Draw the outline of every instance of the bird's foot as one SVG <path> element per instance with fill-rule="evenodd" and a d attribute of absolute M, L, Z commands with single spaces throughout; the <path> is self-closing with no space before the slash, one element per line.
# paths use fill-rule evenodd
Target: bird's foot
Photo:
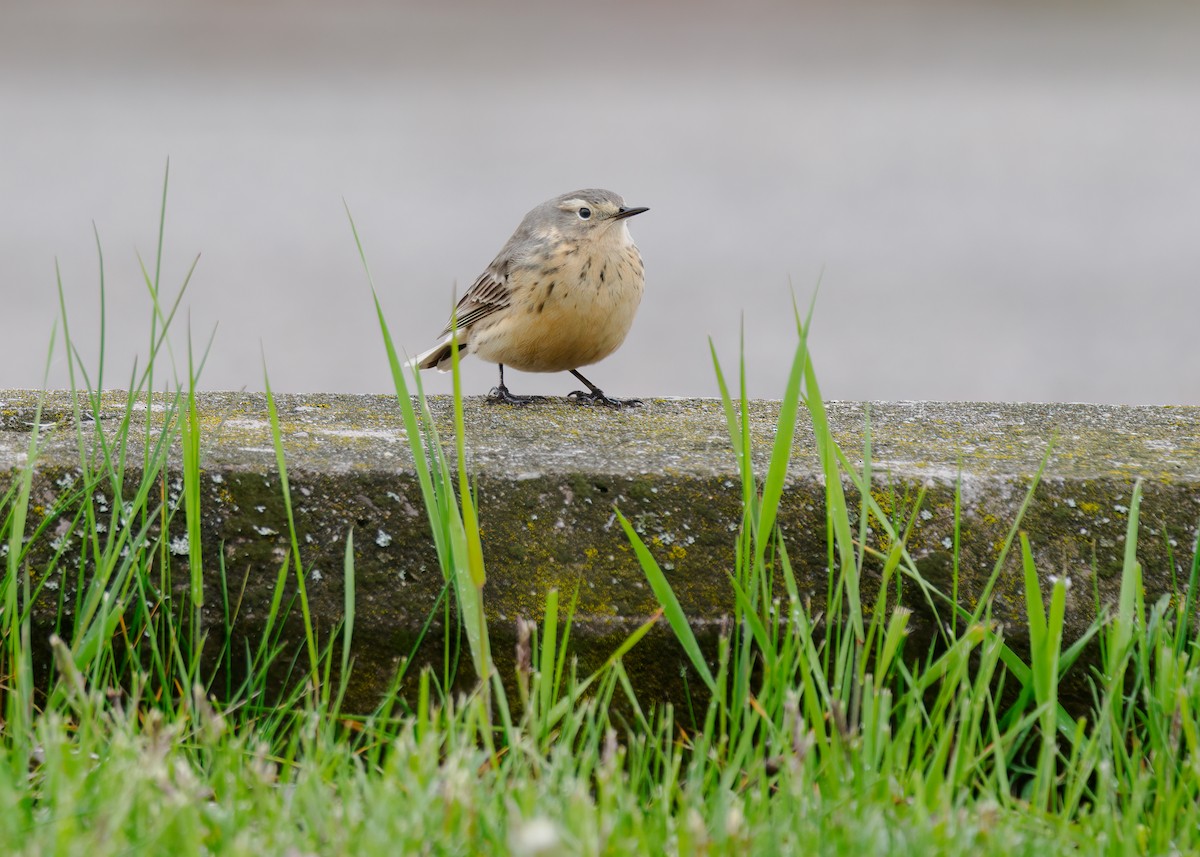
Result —
<path fill-rule="evenodd" d="M 522 406 L 532 403 L 545 401 L 545 397 L 533 395 L 527 396 L 521 396 L 513 394 L 503 385 L 491 389 L 488 394 L 486 401 L 490 404 L 502 403 L 512 405 L 518 405 Z"/>
<path fill-rule="evenodd" d="M 602 405 L 618 409 L 624 407 L 642 406 L 642 400 L 634 398 L 626 399 L 610 398 L 597 388 L 591 391 L 576 390 L 570 393 L 567 398 L 579 405 Z"/>

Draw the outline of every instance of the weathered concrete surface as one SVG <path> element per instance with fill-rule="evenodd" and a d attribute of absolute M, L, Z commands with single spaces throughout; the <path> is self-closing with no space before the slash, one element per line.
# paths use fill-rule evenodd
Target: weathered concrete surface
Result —
<path fill-rule="evenodd" d="M 555 401 L 515 409 L 472 399 L 465 404 L 468 460 L 478 491 L 488 581 L 485 592 L 498 658 L 509 656 L 516 617 L 539 617 L 547 589 L 580 590 L 574 638 L 585 666 L 598 662 L 657 606 L 613 513 L 614 505 L 636 523 L 699 629 L 712 629 L 732 604 L 727 578 L 740 516 L 740 485 L 719 401 L 651 399 L 641 409 L 614 411 Z M 949 590 L 955 481 L 962 483 L 960 597 L 973 608 L 1033 477 L 1054 440 L 1041 484 L 1024 520 L 1045 582 L 1053 575 L 1069 576 L 1068 637 L 1079 635 L 1095 616 L 1095 603 L 1115 600 L 1133 481 L 1145 479 L 1139 546 L 1149 601 L 1187 579 L 1200 516 L 1200 407 L 900 403 L 870 404 L 874 495 L 886 511 L 907 520 L 920 487 L 928 488 L 908 543 L 927 578 Z M 277 398 L 310 597 L 319 626 L 327 629 L 342 615 L 341 573 L 346 533 L 354 527 L 357 588 L 356 675 L 350 701 L 364 709 L 391 677 L 443 586 L 397 406 L 389 397 L 305 395 Z M 247 579 L 236 628 L 254 639 L 289 540 L 263 396 L 204 393 L 201 407 L 205 554 L 213 568 L 219 550 L 234 583 Z M 819 607 L 827 589 L 823 493 L 810 428 L 799 426 L 780 519 L 805 594 Z M 68 396 L 53 393 L 45 404 L 35 503 L 47 509 L 80 461 Z M 638 646 L 626 663 L 649 695 L 680 698 L 682 661 L 663 630 Z M 0 391 L 0 490 L 24 461 L 37 395 L 21 391 Z M 1018 641 L 1024 624 L 1021 574 L 1015 550 L 994 593 L 993 614 Z M 834 402 L 828 408 L 837 439 L 852 460 L 862 460 L 866 405 Z M 760 466 L 773 442 L 778 403 L 758 400 L 749 407 Z M 452 437 L 450 401 L 430 402 L 445 443 Z M 126 397 L 106 394 L 100 425 L 118 422 Z M 863 590 L 872 599 L 879 577 L 868 568 Z"/>

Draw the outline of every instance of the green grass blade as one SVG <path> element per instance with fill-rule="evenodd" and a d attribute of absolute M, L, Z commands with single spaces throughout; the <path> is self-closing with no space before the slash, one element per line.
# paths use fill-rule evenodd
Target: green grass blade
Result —
<path fill-rule="evenodd" d="M 643 542 L 624 515 L 617 509 L 616 515 L 629 541 L 671 628 L 695 669 L 711 692 L 717 693 L 717 686 L 685 614 L 666 577 Z"/>
<path fill-rule="evenodd" d="M 301 608 L 305 639 L 308 654 L 310 675 L 313 681 L 317 682 L 320 675 L 320 660 L 316 636 L 308 597 L 303 564 L 291 498 L 290 487 L 281 429 L 276 402 L 270 384 L 264 357 L 264 382 L 270 428 L 280 482 L 280 490 L 286 516 L 290 546 L 290 557 L 293 565 L 298 597 Z"/>
<path fill-rule="evenodd" d="M 354 531 L 352 526 L 347 532 L 343 564 L 343 607 L 344 617 L 342 631 L 341 673 L 344 682 L 349 674 L 355 619 L 356 595 L 354 549 Z"/>

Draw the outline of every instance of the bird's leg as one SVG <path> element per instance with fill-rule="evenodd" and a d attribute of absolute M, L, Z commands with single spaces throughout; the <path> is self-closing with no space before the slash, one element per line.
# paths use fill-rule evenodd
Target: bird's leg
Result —
<path fill-rule="evenodd" d="M 486 400 L 490 403 L 502 403 L 516 405 L 522 405 L 545 400 L 544 396 L 520 396 L 512 394 L 507 388 L 504 382 L 504 365 L 499 363 L 499 386 L 492 388 L 489 392 Z"/>
<path fill-rule="evenodd" d="M 616 408 L 634 406 L 643 404 L 640 399 L 617 399 L 606 396 L 602 390 L 596 386 L 576 370 L 569 370 L 575 377 L 588 387 L 588 393 L 581 390 L 574 391 L 567 396 L 578 404 L 601 404 Z"/>

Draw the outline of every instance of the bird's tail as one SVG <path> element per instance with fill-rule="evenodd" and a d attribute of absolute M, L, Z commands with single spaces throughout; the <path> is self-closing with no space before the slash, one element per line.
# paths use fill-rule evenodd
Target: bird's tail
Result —
<path fill-rule="evenodd" d="M 408 364 L 411 368 L 420 369 L 436 368 L 440 371 L 445 372 L 450 370 L 452 357 L 451 344 L 452 334 L 447 333 L 441 341 L 431 348 L 411 359 Z M 459 346 L 460 359 L 466 356 L 468 352 L 460 333 Z"/>

